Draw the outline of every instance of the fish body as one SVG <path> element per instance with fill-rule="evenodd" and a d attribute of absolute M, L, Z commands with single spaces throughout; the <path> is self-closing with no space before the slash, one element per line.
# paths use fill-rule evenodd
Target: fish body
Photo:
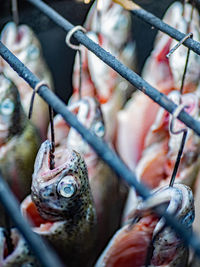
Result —
<path fill-rule="evenodd" d="M 156 117 L 159 107 L 151 100 L 146 96 L 140 92 L 136 92 L 132 96 L 128 103 L 125 105 L 124 109 L 119 112 L 117 116 L 117 133 L 115 145 L 119 154 L 128 166 L 133 170 L 142 156 L 143 149 L 145 148 L 145 139 L 148 132 Z M 162 93 L 168 95 L 171 91 L 180 89 L 181 82 L 184 70 L 187 52 L 187 48 L 182 45 L 168 58 L 165 57 L 177 42 L 170 37 L 163 33 L 158 33 L 154 44 L 154 48 L 145 64 L 142 72 L 142 76 L 150 85 L 154 87 Z M 198 41 L 200 33 L 199 28 L 199 17 L 198 12 L 194 7 L 193 16 L 188 27 L 189 18 L 191 14 L 192 8 L 188 3 L 184 5 L 184 15 L 183 12 L 183 5 L 179 2 L 174 2 L 169 8 L 164 16 L 163 21 L 167 23 L 178 30 L 187 34 L 190 31 L 194 33 L 194 39 Z M 200 57 L 191 51 L 188 64 L 188 68 L 184 85 L 183 92 L 184 93 L 194 92 L 199 86 Z"/>
<path fill-rule="evenodd" d="M 109 142 L 113 142 L 116 134 L 116 119 L 117 113 L 122 107 L 126 101 L 127 97 L 131 90 L 128 82 L 124 80 L 112 69 L 99 59 L 92 53 L 85 48 L 82 47 L 82 60 L 83 64 L 82 71 L 82 83 L 81 92 L 83 96 L 95 96 L 100 102 L 105 122 L 106 130 L 107 128 L 105 139 Z M 91 9 L 85 23 L 85 27 L 88 31 L 87 35 L 95 42 L 107 51 L 123 62 L 126 65 L 131 68 L 135 68 L 135 44 L 130 40 L 129 35 L 131 24 L 131 18 L 129 13 L 120 6 L 110 1 L 98 1 L 98 8 L 95 2 Z M 77 54 L 75 61 L 73 76 L 73 82 L 74 92 L 72 96 L 71 101 L 78 98 L 79 87 L 80 65 L 78 56 Z"/>
<path fill-rule="evenodd" d="M 91 254 L 92 250 L 95 245 L 96 235 L 96 213 L 94 208 L 92 196 L 88 179 L 87 168 L 81 155 L 73 150 L 63 150 L 55 151 L 55 168 L 51 170 L 49 163 L 51 147 L 50 141 L 46 140 L 42 145 L 38 153 L 35 163 L 31 190 L 32 194 L 23 201 L 21 205 L 22 214 L 27 218 L 31 220 L 34 226 L 32 229 L 36 233 L 46 238 L 52 244 L 67 266 L 88 266 L 89 262 L 93 260 Z"/>
<path fill-rule="evenodd" d="M 163 228 L 164 224 L 163 217 L 159 220 L 157 216 L 151 212 L 151 208 L 155 207 L 158 205 L 163 204 L 167 205 L 167 211 L 173 215 L 173 216 L 187 227 L 188 231 L 192 231 L 192 225 L 194 218 L 194 204 L 192 192 L 190 188 L 181 184 L 174 184 L 174 187 L 164 187 L 158 190 L 154 191 L 151 197 L 145 201 L 138 202 L 138 207 L 129 215 L 130 222 L 118 230 L 97 262 L 95 267 L 112 267 L 129 266 L 140 267 L 144 266 L 146 259 L 149 246 L 152 239 L 154 236 L 155 240 L 153 243 L 153 252 L 150 261 L 150 266 L 187 266 L 188 256 L 188 248 L 185 247 L 182 240 L 167 226 Z"/>
<path fill-rule="evenodd" d="M 119 226 L 120 224 L 121 216 L 124 203 L 127 193 L 127 189 L 125 185 L 117 179 L 115 174 L 108 165 L 103 162 L 94 151 L 82 138 L 76 131 L 68 125 L 66 123 L 60 115 L 57 115 L 54 120 L 56 149 L 61 150 L 67 148 L 76 150 L 84 157 L 88 170 L 89 181 L 97 213 L 98 229 L 99 227 L 98 236 L 98 243 L 97 250 L 99 251 L 104 247 L 106 243 Z M 106 131 L 99 102 L 94 98 L 86 96 L 75 102 L 68 105 L 68 109 L 76 115 L 80 122 L 96 136 L 103 139 Z"/>
<path fill-rule="evenodd" d="M 51 75 L 45 62 L 42 56 L 41 46 L 37 38 L 32 30 L 28 26 L 24 25 L 16 26 L 14 22 L 9 22 L 4 28 L 1 34 L 1 42 L 5 45 L 40 79 L 45 81 L 52 90 L 53 84 Z M 2 70 L 5 75 L 16 85 L 19 91 L 22 103 L 24 109 L 26 114 L 28 114 L 30 106 L 31 97 L 33 92 L 32 88 L 4 61 L 2 63 Z M 33 109 L 32 122 L 36 125 L 40 132 L 43 138 L 46 138 L 46 133 L 49 120 L 48 110 L 48 106 L 40 96 L 36 95 L 35 97 L 34 104 L 35 108 Z"/>
<path fill-rule="evenodd" d="M 17 197 L 20 201 L 30 192 L 31 178 L 33 170 L 34 162 L 40 144 L 40 140 L 39 135 L 36 129 L 30 122 L 26 116 L 21 105 L 20 101 L 20 97 L 16 87 L 7 79 L 2 75 L 0 75 L 0 169 L 3 177 L 8 183 L 11 188 Z"/>
<path fill-rule="evenodd" d="M 136 172 L 140 180 L 151 188 L 153 188 L 167 184 L 168 184 L 172 174 L 176 159 L 182 139 L 182 134 L 176 135 L 169 132 L 169 125 L 171 116 L 164 109 L 160 108 L 158 112 L 155 120 L 151 128 L 146 137 L 146 145 L 141 158 L 137 165 Z M 176 178 L 176 181 L 187 184 L 192 187 L 196 180 L 200 164 L 199 155 L 200 147 L 199 138 L 195 135 L 191 129 L 188 129 L 187 137 L 182 157 Z M 183 94 L 181 97 L 179 91 L 173 91 L 167 96 L 171 99 L 178 105 L 181 98 L 182 103 L 186 106 L 185 111 L 189 113 L 193 117 L 199 121 L 199 99 L 198 92 Z M 174 127 L 175 131 L 182 129 L 186 126 L 177 119 L 174 123 Z"/>
<path fill-rule="evenodd" d="M 168 58 L 165 57 L 169 52 L 178 42 L 160 31 L 157 36 L 154 44 L 154 48 L 150 56 L 147 60 L 143 69 L 142 75 L 144 79 L 148 81 L 153 87 L 157 88 L 164 93 L 168 93 L 172 90 L 179 90 L 180 87 L 187 55 L 187 48 L 182 45 Z M 192 31 L 194 40 L 198 41 L 200 40 L 199 21 L 199 13 L 196 8 L 193 9 L 192 5 L 188 3 L 184 5 L 181 3 L 176 1 L 169 7 L 163 18 L 163 21 L 178 30 L 186 34 Z M 192 51 L 191 51 L 189 59 L 184 87 L 184 92 L 191 92 L 196 89 L 199 82 L 199 78 L 200 74 L 199 70 L 200 60 L 198 55 Z"/>

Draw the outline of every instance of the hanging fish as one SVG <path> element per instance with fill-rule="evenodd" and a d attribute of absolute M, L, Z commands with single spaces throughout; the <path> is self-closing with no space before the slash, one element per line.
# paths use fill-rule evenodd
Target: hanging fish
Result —
<path fill-rule="evenodd" d="M 8 249 L 6 240 L 5 229 L 1 228 L 0 229 L 0 266 L 3 267 L 39 267 L 39 265 L 36 260 L 34 256 L 32 254 L 26 242 L 19 233 L 16 229 L 11 229 L 11 238 L 13 247 L 13 251 L 10 253 L 8 253 Z"/>
<path fill-rule="evenodd" d="M 50 88 L 54 87 L 53 86 L 52 77 L 45 62 L 43 58 L 40 44 L 32 29 L 25 25 L 16 26 L 14 22 L 9 22 L 4 28 L 1 34 L 1 39 L 2 43 L 6 46 L 40 79 L 46 81 Z M 27 83 L 4 61 L 3 62 L 3 72 L 17 87 L 20 93 L 22 105 L 27 115 L 29 111 L 31 98 L 33 91 Z M 49 120 L 48 106 L 40 96 L 36 95 L 34 103 L 35 107 L 38 107 L 33 110 L 32 121 L 37 127 L 40 131 L 42 137 L 46 139 L 46 133 Z"/>
<path fill-rule="evenodd" d="M 96 215 L 89 183 L 88 178 L 87 168 L 83 159 L 77 151 L 64 149 L 55 151 L 55 169 L 50 169 L 51 142 L 47 139 L 41 146 L 36 159 L 34 169 L 31 191 L 31 195 L 24 200 L 21 205 L 22 214 L 27 218 L 31 220 L 34 226 L 32 230 L 36 233 L 44 237 L 52 244 L 67 266 L 89 266 L 94 259 L 92 252 L 95 246 L 96 234 L 97 227 L 96 222 Z"/>
<path fill-rule="evenodd" d="M 130 222 L 129 222 L 119 230 L 118 230 L 97 262 L 95 267 L 119 267 L 124 266 L 129 267 L 144 267 L 150 249 L 152 249 L 152 254 L 149 260 L 149 266 L 171 266 L 182 267 L 187 266 L 189 250 L 185 247 L 183 242 L 170 227 L 165 226 L 163 218 L 159 219 L 151 210 L 152 208 L 163 204 L 167 205 L 167 211 L 172 215 L 190 231 L 192 231 L 192 225 L 194 218 L 194 203 L 192 192 L 190 188 L 181 184 L 174 184 L 174 187 L 164 187 L 154 191 L 151 197 L 145 201 L 139 201 L 137 208 L 130 215 Z"/>
<path fill-rule="evenodd" d="M 199 11 L 190 4 L 186 2 L 184 6 L 180 2 L 176 2 L 168 8 L 169 15 L 169 19 L 175 19 L 174 24 L 176 29 L 184 33 L 192 32 L 193 36 L 193 39 L 199 42 L 200 40 L 200 30 Z M 190 54 L 187 69 L 184 88 L 184 92 L 191 92 L 195 90 L 199 84 L 200 72 L 199 65 L 200 67 L 200 57 L 194 52 L 190 50 Z M 174 85 L 175 89 L 179 89 L 181 85 L 181 81 L 183 73 L 183 67 L 186 61 L 187 53 L 188 48 L 184 46 L 180 46 L 178 50 L 170 56 L 169 61 L 169 65 L 173 75 Z M 172 40 L 171 48 L 175 46 L 178 41 Z"/>
<path fill-rule="evenodd" d="M 103 162 L 94 151 L 73 128 L 69 127 L 61 116 L 62 115 L 58 115 L 54 118 L 55 140 L 56 150 L 72 149 L 77 151 L 84 157 L 88 170 L 88 175 L 92 193 L 97 213 L 97 218 L 99 230 L 97 251 L 99 251 L 104 247 L 106 243 L 120 225 L 122 211 L 127 193 L 127 189 L 125 185 L 117 179 L 115 174 L 108 165 Z M 80 122 L 94 134 L 100 138 L 104 138 L 105 131 L 102 113 L 98 101 L 91 97 L 82 97 L 81 100 L 75 102 L 68 106 L 68 108 L 71 112 L 75 113 Z"/>
<path fill-rule="evenodd" d="M 141 157 L 144 147 L 146 134 L 154 121 L 159 108 L 152 100 L 147 98 L 142 92 L 137 92 L 132 95 L 131 99 L 127 104 L 123 110 L 119 112 L 117 118 L 118 124 L 116 142 L 116 147 L 119 154 L 128 166 L 133 170 Z M 162 93 L 167 94 L 174 90 L 179 90 L 184 70 L 187 52 L 187 48 L 183 46 L 179 47 L 169 58 L 165 57 L 177 42 L 164 33 L 158 33 L 152 53 L 146 62 L 142 72 L 142 76 L 145 80 Z M 192 15 L 192 7 L 189 3 L 184 5 L 184 15 L 183 12 L 183 5 L 179 2 L 175 2 L 170 7 L 162 20 L 171 26 L 182 32 L 188 33 L 189 31 L 193 32 L 195 40 L 200 41 L 199 20 L 199 12 L 194 8 Z M 189 59 L 183 91 L 183 93 L 193 92 L 197 89 L 200 75 L 200 57 L 191 51 Z M 189 14 L 192 16 L 190 22 L 188 21 Z"/>
<path fill-rule="evenodd" d="M 187 54 L 187 49 L 189 49 L 184 46 L 180 46 L 169 58 L 165 58 L 169 52 L 177 43 L 177 41 L 168 36 L 164 33 L 159 32 L 157 36 L 155 41 L 154 48 L 150 56 L 147 60 L 143 69 L 142 75 L 144 79 L 148 81 L 151 85 L 157 88 L 164 93 L 169 93 L 172 89 L 178 90 L 180 86 Z M 174 2 L 168 9 L 163 19 L 163 21 L 178 30 L 186 34 L 190 32 L 193 32 L 193 37 L 196 41 L 200 41 L 199 20 L 199 12 L 188 3 L 183 4 L 179 2 Z M 190 92 L 195 90 L 199 82 L 200 73 L 199 68 L 200 63 L 200 59 L 198 55 L 192 51 L 190 53 L 187 70 L 184 88 L 184 92 Z"/>
<path fill-rule="evenodd" d="M 182 135 L 175 135 L 169 132 L 170 114 L 161 107 L 158 112 L 155 120 L 145 140 L 145 147 L 141 159 L 137 165 L 136 172 L 139 179 L 151 188 L 154 188 L 161 185 L 168 184 L 173 170 L 180 145 L 182 137 Z M 177 175 L 176 180 L 178 182 L 184 183 L 190 186 L 193 186 L 197 176 L 200 165 L 200 160 L 199 156 L 200 150 L 200 145 L 199 136 L 198 138 L 190 128 L 188 131 L 186 142 Z M 189 113 L 195 119 L 199 120 L 199 92 L 190 93 L 180 96 L 179 91 L 173 91 L 167 96 L 178 105 L 181 97 L 181 102 L 186 106 L 185 111 Z M 182 129 L 186 126 L 178 120 L 174 123 L 175 131 Z"/>
<path fill-rule="evenodd" d="M 31 177 L 33 170 L 34 162 L 36 155 L 38 148 L 39 150 L 40 140 L 39 135 L 36 129 L 30 122 L 25 114 L 21 105 L 20 100 L 19 94 L 17 88 L 6 78 L 2 75 L 0 75 L 0 167 L 1 173 L 3 177 L 8 183 L 14 193 L 20 201 L 30 192 L 31 181 Z"/>
<path fill-rule="evenodd" d="M 106 140 L 113 142 L 116 130 L 116 114 L 122 107 L 126 101 L 127 95 L 130 90 L 129 83 L 120 77 L 117 73 L 98 58 L 92 53 L 85 48 L 81 47 L 83 67 L 82 68 L 82 82 L 81 91 L 82 95 L 91 96 L 96 97 L 100 102 L 104 118 L 107 131 L 106 132 Z M 134 68 L 135 62 L 135 44 L 131 42 L 129 36 L 131 24 L 131 18 L 129 13 L 120 6 L 110 1 L 101 0 L 94 4 L 90 11 L 85 23 L 85 27 L 89 32 L 87 33 L 88 37 L 98 44 L 107 51 L 111 53 L 129 67 Z M 71 100 L 78 98 L 79 88 L 80 66 L 79 59 L 77 55 L 75 62 L 73 77 L 73 82 L 74 92 Z"/>

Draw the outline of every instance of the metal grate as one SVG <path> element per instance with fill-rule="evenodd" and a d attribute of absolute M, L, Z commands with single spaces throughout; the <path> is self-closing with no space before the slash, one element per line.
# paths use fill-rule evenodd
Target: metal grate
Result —
<path fill-rule="evenodd" d="M 57 113 L 61 114 L 68 124 L 75 128 L 81 135 L 93 148 L 100 157 L 122 178 L 131 186 L 133 186 L 141 197 L 148 198 L 151 193 L 143 184 L 138 182 L 134 173 L 128 169 L 126 165 L 119 158 L 114 151 L 109 148 L 107 144 L 89 132 L 66 107 L 64 103 L 43 84 L 37 92 Z M 78 31 L 72 36 L 80 43 L 86 47 L 113 69 L 137 88 L 169 112 L 173 113 L 177 106 L 163 94 L 151 86 L 139 76 L 120 62 L 113 56 L 91 40 L 82 31 Z M 45 266 L 61 266 L 57 261 L 55 254 L 49 252 L 48 254 L 45 246 L 39 246 L 38 241 L 41 245 L 39 238 L 31 239 L 31 229 L 28 230 L 27 224 L 20 216 L 17 212 L 13 215 L 11 207 L 14 203 L 14 199 L 9 196 L 8 189 L 0 178 L 0 200 L 19 229 L 22 233 L 40 261 Z M 183 239 L 187 245 L 190 245 L 198 256 L 200 256 L 200 238 L 195 235 L 190 233 L 173 217 L 165 212 L 162 207 L 154 209 L 158 214 L 165 217 L 166 223 L 172 227 L 176 232 Z M 0 42 L 0 54 L 21 77 L 33 88 L 41 81 L 21 62 Z M 142 9 L 138 9 L 131 12 L 144 21 L 164 32 L 179 41 L 186 35 L 171 27 L 150 13 Z M 27 0 L 50 18 L 60 27 L 67 32 L 73 28 L 74 26 L 66 20 L 45 3 L 39 0 Z M 184 111 L 181 111 L 178 117 L 183 123 L 193 130 L 196 134 L 200 135 L 200 123 Z M 191 39 L 184 41 L 184 45 L 200 55 L 200 43 Z M 51 261 L 45 260 L 43 258 L 50 258 L 49 254 L 51 254 Z M 36 247 L 40 247 L 40 252 Z M 21 225 L 19 222 L 20 217 Z"/>

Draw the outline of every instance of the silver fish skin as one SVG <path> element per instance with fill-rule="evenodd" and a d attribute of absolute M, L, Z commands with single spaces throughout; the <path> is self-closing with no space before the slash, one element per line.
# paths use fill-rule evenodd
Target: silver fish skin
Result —
<path fill-rule="evenodd" d="M 50 89 L 53 89 L 53 81 L 49 70 L 42 55 L 42 51 L 41 46 L 38 39 L 34 33 L 31 28 L 25 25 L 16 26 L 14 22 L 10 22 L 5 25 L 2 31 L 1 36 L 1 41 L 36 75 L 39 79 L 43 80 L 48 84 Z M 20 93 L 22 104 L 26 114 L 28 114 L 30 103 L 31 98 L 33 91 L 31 87 L 3 60 L 2 64 L 2 71 L 17 87 Z M 46 133 L 49 120 L 48 110 L 48 106 L 41 97 L 36 94 L 34 104 L 35 108 L 33 108 L 32 120 L 39 130 L 43 138 L 46 138 Z"/>
<path fill-rule="evenodd" d="M 105 140 L 109 142 L 113 142 L 116 134 L 117 122 L 117 112 L 121 109 L 133 90 L 132 86 L 102 61 L 97 58 L 94 54 L 82 47 L 81 49 L 83 65 L 82 74 L 82 95 L 95 96 L 100 102 L 106 126 L 106 133 Z M 109 0 L 101 0 L 94 3 L 87 17 L 84 25 L 87 30 L 87 34 L 92 40 L 125 64 L 127 66 L 135 70 L 136 70 L 136 47 L 134 42 L 130 40 L 131 18 L 130 14 L 119 5 Z M 73 84 L 74 92 L 71 99 L 77 99 L 77 95 L 79 84 L 80 69 L 79 64 L 79 58 L 77 53 L 75 60 L 73 76 Z"/>
<path fill-rule="evenodd" d="M 13 84 L 13 83 L 6 78 L 1 73 L 0 78 L 0 167 L 2 175 L 9 185 L 18 199 L 21 201 L 30 191 L 31 182 L 31 178 L 33 170 L 34 162 L 40 143 L 40 138 L 38 133 L 36 129 L 28 119 L 24 112 L 20 101 L 20 97 L 17 88 Z"/>
<path fill-rule="evenodd" d="M 41 267 L 30 250 L 26 242 L 16 229 L 11 229 L 11 238 L 14 248 L 10 255 L 6 255 L 7 246 L 6 243 L 5 230 L 4 228 L 0 228 L 0 267 Z"/>
<path fill-rule="evenodd" d="M 129 214 L 129 221 L 119 230 L 118 230 L 109 243 L 107 247 L 97 262 L 95 267 L 112 267 L 116 266 L 120 267 L 125 266 L 131 266 L 131 262 L 135 262 L 135 267 L 143 267 L 145 262 L 148 248 L 153 236 L 155 239 L 153 246 L 153 252 L 151 260 L 151 266 L 168 267 L 176 266 L 181 267 L 186 267 L 188 262 L 188 257 L 189 253 L 188 248 L 185 247 L 183 242 L 170 227 L 166 226 L 163 217 L 159 220 L 152 212 L 152 208 L 161 205 L 166 205 L 166 211 L 175 217 L 181 223 L 186 227 L 188 231 L 192 231 L 192 224 L 195 216 L 193 195 L 191 189 L 185 185 L 175 183 L 173 187 L 166 186 L 162 188 L 153 191 L 151 197 L 145 201 L 140 200 L 136 209 Z M 155 224 L 149 223 L 150 218 L 153 223 Z"/>
<path fill-rule="evenodd" d="M 96 221 L 96 214 L 91 193 L 86 166 L 84 161 L 80 154 L 71 150 L 63 150 L 55 151 L 55 168 L 51 170 L 49 164 L 51 145 L 50 141 L 46 140 L 42 145 L 38 153 L 35 163 L 32 185 L 32 201 L 30 195 L 22 202 L 21 206 L 22 214 L 26 217 L 30 219 L 35 226 L 32 228 L 34 232 L 46 238 L 52 244 L 67 266 L 80 266 L 81 262 L 85 267 L 92 259 L 91 252 L 95 245 L 97 228 Z"/>

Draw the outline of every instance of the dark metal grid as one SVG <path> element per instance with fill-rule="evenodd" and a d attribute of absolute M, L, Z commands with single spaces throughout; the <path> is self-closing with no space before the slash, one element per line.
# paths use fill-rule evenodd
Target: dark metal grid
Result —
<path fill-rule="evenodd" d="M 166 23 L 151 13 L 141 8 L 133 10 L 132 9 L 131 13 L 142 20 L 143 21 L 149 24 L 159 30 L 165 33 L 175 39 L 179 41 L 186 37 L 186 34 L 183 33 L 177 30 Z M 191 38 L 189 38 L 183 43 L 184 45 L 192 50 L 199 55 L 200 55 L 200 43 L 196 41 Z M 30 0 L 30 1 L 28 0 L 30 2 L 32 1 Z"/>
<path fill-rule="evenodd" d="M 137 181 L 135 176 L 117 156 L 115 152 L 110 149 L 105 143 L 91 133 L 83 126 L 79 122 L 75 116 L 69 112 L 64 103 L 50 91 L 46 86 L 42 86 L 38 91 L 38 94 L 49 104 L 53 107 L 56 112 L 60 113 L 67 122 L 79 132 L 82 136 L 95 150 L 100 157 L 110 166 L 111 166 L 116 173 L 127 181 L 129 185 L 134 186 L 137 192 L 144 198 L 151 196 L 149 190 L 143 185 Z M 100 58 L 140 90 L 152 98 L 156 102 L 168 111 L 172 113 L 177 106 L 164 95 L 160 93 L 154 88 L 147 83 L 140 77 L 133 72 L 96 44 L 92 42 L 89 38 L 79 31 L 74 34 L 74 37 L 93 52 Z M 23 79 L 34 89 L 39 80 L 39 79 L 28 70 L 1 42 L 0 45 L 0 54 Z M 195 235 L 188 233 L 184 226 L 177 222 L 173 217 L 168 214 L 166 214 L 162 208 L 156 208 L 157 213 L 165 217 L 167 223 L 182 237 L 186 244 L 191 245 L 196 254 L 200 256 L 200 239 Z M 53 20 L 67 32 L 74 26 L 72 25 L 53 10 L 41 1 L 37 0 L 27 0 L 36 6 Z M 200 124 L 185 112 L 181 112 L 179 119 L 184 122 L 187 126 L 191 128 L 198 134 L 200 134 Z M 200 45 L 196 42 L 198 47 Z M 188 44 L 188 46 L 192 44 Z"/>
<path fill-rule="evenodd" d="M 113 150 L 110 149 L 108 145 L 95 135 L 94 135 L 87 129 L 78 121 L 76 116 L 68 110 L 66 106 L 54 93 L 49 90 L 47 86 L 43 85 L 38 89 L 37 93 L 58 113 L 62 115 L 66 122 L 77 130 L 81 135 L 93 148 L 96 152 L 116 173 L 118 175 L 124 179 L 129 185 L 134 187 L 139 194 L 145 199 L 150 197 L 150 192 L 148 188 L 141 183 L 138 182 L 134 173 L 128 169 L 128 168 L 116 154 Z M 200 240 L 197 235 L 192 234 L 181 224 L 169 214 L 165 213 L 165 210 L 161 207 L 157 208 L 154 209 L 160 216 L 164 216 L 167 224 L 171 226 L 182 239 L 184 240 L 186 244 L 191 246 L 194 250 L 196 254 L 200 256 Z M 0 54 L 10 65 L 18 74 L 21 77 L 33 88 L 35 87 L 40 80 L 20 61 L 0 42 Z"/>
<path fill-rule="evenodd" d="M 78 30 L 73 36 L 77 41 L 86 47 L 103 61 L 117 72 L 124 78 L 141 91 L 169 112 L 172 113 L 176 109 L 177 105 L 175 104 L 164 95 L 154 88 L 144 80 L 138 75 L 123 64 L 119 61 L 112 55 L 97 44 L 95 43 L 82 32 Z M 41 11 L 45 14 L 64 30 L 68 33 L 74 26 L 60 15 L 54 10 L 42 1 L 38 0 L 26 0 L 35 6 Z M 183 110 L 179 114 L 178 118 L 199 135 L 200 135 L 200 123 L 196 120 L 195 120 L 190 116 Z M 196 45 L 200 47 L 200 43 L 195 41 L 194 41 Z M 186 36 L 184 33 L 180 36 Z M 178 30 L 177 32 L 181 34 Z M 193 48 L 191 45 L 191 49 Z"/>

